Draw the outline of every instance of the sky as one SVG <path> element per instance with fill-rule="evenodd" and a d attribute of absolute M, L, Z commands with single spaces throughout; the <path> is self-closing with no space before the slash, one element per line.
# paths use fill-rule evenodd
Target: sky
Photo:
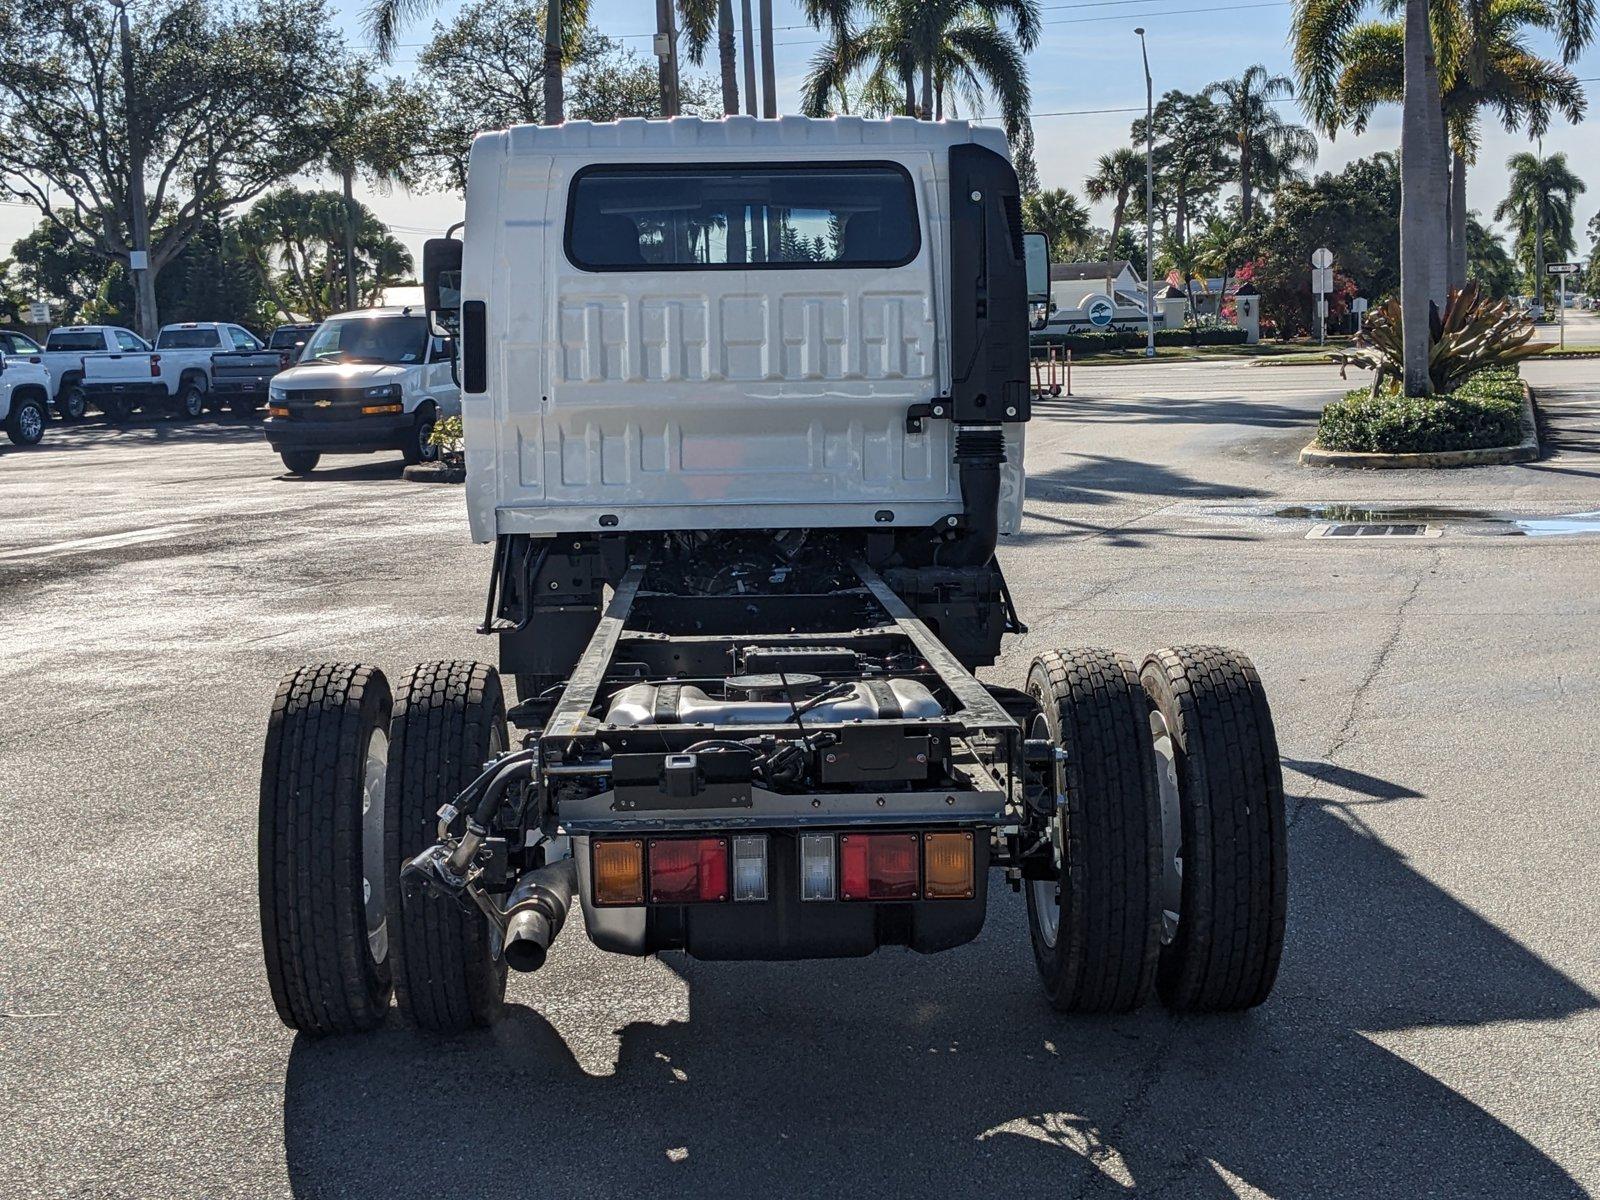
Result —
<path fill-rule="evenodd" d="M 1029 59 L 1038 164 L 1043 187 L 1065 187 L 1082 197 L 1083 183 L 1098 155 L 1128 143 L 1130 122 L 1144 110 L 1144 90 L 1136 25 L 1146 29 L 1156 97 L 1172 87 L 1193 92 L 1260 62 L 1273 72 L 1292 75 L 1288 45 L 1291 5 L 1283 0 L 1040 0 L 1044 35 Z M 1590 253 L 1584 228 L 1600 206 L 1600 50 L 1592 47 L 1571 66 L 1591 97 L 1591 119 L 1577 127 L 1558 122 L 1544 138 L 1544 153 L 1564 151 L 1577 175 L 1590 185 L 1578 203 L 1578 255 Z M 358 193 L 420 259 L 421 242 L 462 217 L 460 197 L 435 193 L 373 193 L 365 188 Z M 774 0 L 774 24 L 780 112 L 796 112 L 799 88 L 822 37 L 806 25 L 794 0 Z M 1506 190 L 1505 159 L 1531 146 L 1526 136 L 1485 124 L 1482 149 L 1468 179 L 1468 205 L 1488 218 Z M 591 0 L 591 21 L 600 31 L 647 55 L 655 14 L 654 0 Z M 1399 146 L 1399 110 L 1397 106 L 1380 110 L 1365 135 L 1323 139 L 1316 170 L 1337 170 L 1351 159 Z M 435 19 L 413 21 L 402 35 L 391 68 L 408 75 Z M 35 224 L 30 208 L 0 204 L 0 247 L 7 247 Z M 352 46 L 365 46 L 362 13 L 369 0 L 330 0 Z M 442 0 L 436 17 L 446 20 L 461 10 L 461 0 Z M 1535 50 L 1555 56 L 1550 38 L 1530 38 Z M 1287 119 L 1305 121 L 1296 102 L 1281 105 Z M 1109 225 L 1109 207 L 1090 205 L 1098 224 Z M 716 67 L 709 55 L 704 71 Z"/>

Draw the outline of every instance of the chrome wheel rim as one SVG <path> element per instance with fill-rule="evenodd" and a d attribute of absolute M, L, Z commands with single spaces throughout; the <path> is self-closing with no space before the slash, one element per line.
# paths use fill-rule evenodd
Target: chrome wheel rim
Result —
<path fill-rule="evenodd" d="M 66 401 L 66 414 L 70 419 L 77 420 L 82 418 L 85 414 L 87 404 L 85 396 L 81 390 L 74 389 L 68 393 Z"/>
<path fill-rule="evenodd" d="M 32 404 L 23 405 L 18 415 L 19 428 L 24 441 L 31 442 L 37 441 L 42 437 L 44 421 L 42 411 Z"/>
<path fill-rule="evenodd" d="M 375 964 L 383 964 L 387 955 L 387 927 L 384 893 L 384 816 L 389 739 L 385 730 L 375 727 L 368 741 L 362 780 L 362 840 L 363 900 L 370 957 Z"/>
<path fill-rule="evenodd" d="M 1057 760 L 1051 767 L 1051 784 L 1056 806 L 1049 827 L 1055 873 L 1055 879 L 1030 881 L 1031 896 L 1040 938 L 1046 946 L 1053 949 L 1059 938 L 1062 864 L 1064 860 L 1063 829 L 1060 801 L 1064 791 L 1063 764 Z M 1042 715 L 1035 718 L 1029 735 L 1035 739 L 1050 739 L 1050 734 L 1047 723 Z"/>
<path fill-rule="evenodd" d="M 196 390 L 191 390 L 185 397 L 184 409 L 187 416 L 193 418 L 201 415 L 204 405 L 204 395 Z"/>
<path fill-rule="evenodd" d="M 1181 914 L 1183 865 L 1182 848 L 1181 792 L 1176 766 L 1174 743 L 1169 726 L 1159 710 L 1152 709 L 1149 717 L 1151 736 L 1156 758 L 1157 780 L 1161 810 L 1161 829 L 1162 843 L 1160 892 L 1162 908 L 1162 945 L 1172 944 L 1177 935 Z"/>
<path fill-rule="evenodd" d="M 418 448 L 420 457 L 424 461 L 432 461 L 436 459 L 438 454 L 438 447 L 432 444 L 431 437 L 434 427 L 434 423 L 429 421 L 419 427 L 419 443 Z"/>

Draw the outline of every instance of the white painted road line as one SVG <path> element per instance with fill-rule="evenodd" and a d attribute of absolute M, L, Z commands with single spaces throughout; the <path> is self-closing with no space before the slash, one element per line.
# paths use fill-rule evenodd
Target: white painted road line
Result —
<path fill-rule="evenodd" d="M 193 523 L 179 523 L 126 531 L 119 533 L 79 538 L 40 546 L 19 548 L 0 552 L 0 560 L 51 556 L 61 554 L 118 548 L 169 539 L 196 527 Z"/>

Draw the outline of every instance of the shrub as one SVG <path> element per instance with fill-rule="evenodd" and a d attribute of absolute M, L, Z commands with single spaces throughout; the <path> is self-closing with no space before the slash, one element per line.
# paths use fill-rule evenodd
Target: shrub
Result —
<path fill-rule="evenodd" d="M 462 440 L 464 433 L 461 417 L 452 415 L 437 420 L 430 434 L 430 443 L 439 447 L 441 461 L 451 464 L 458 464 L 463 458 Z"/>
<path fill-rule="evenodd" d="M 1374 393 L 1368 388 L 1356 389 L 1325 407 L 1319 423 L 1318 442 L 1325 449 L 1349 452 L 1418 453 L 1511 446 L 1521 441 L 1522 385 L 1515 368 L 1480 371 L 1451 394 L 1408 398 L 1399 390 Z"/>

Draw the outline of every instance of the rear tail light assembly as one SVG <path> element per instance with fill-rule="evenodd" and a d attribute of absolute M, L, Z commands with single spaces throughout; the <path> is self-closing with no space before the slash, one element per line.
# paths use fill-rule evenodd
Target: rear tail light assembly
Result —
<path fill-rule="evenodd" d="M 975 895 L 975 833 L 967 831 L 877 833 L 806 833 L 799 839 L 799 889 L 801 901 L 836 901 L 904 902 L 972 899 Z M 724 837 L 595 840 L 592 847 L 594 901 L 601 906 L 673 905 L 728 902 L 757 902 L 769 899 L 769 836 L 761 834 Z"/>
<path fill-rule="evenodd" d="M 150 357 L 150 376 L 155 379 L 160 377 L 160 354 L 152 354 Z"/>

